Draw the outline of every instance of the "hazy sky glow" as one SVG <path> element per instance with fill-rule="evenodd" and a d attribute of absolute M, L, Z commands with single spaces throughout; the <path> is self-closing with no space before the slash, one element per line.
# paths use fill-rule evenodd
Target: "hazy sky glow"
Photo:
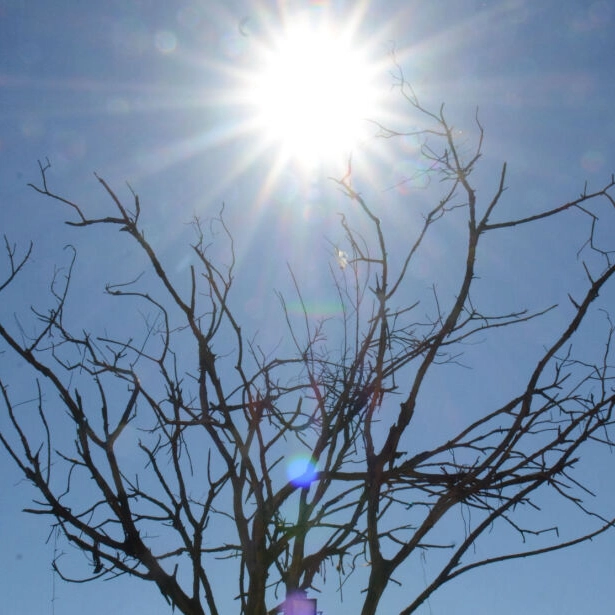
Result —
<path fill-rule="evenodd" d="M 344 176 L 351 153 L 353 187 L 378 206 L 391 235 L 393 259 L 437 187 L 428 182 L 428 166 L 415 139 L 379 140 L 372 120 L 409 131 L 418 123 L 394 86 L 395 60 L 425 105 L 438 109 L 441 102 L 470 152 L 476 141 L 475 108 L 485 129 L 484 153 L 474 178 L 480 197 L 492 194 L 502 162 L 509 162 L 509 191 L 502 208 L 516 217 L 575 198 L 587 180 L 591 188 L 602 186 L 615 168 L 615 9 L 609 1 L 525 0 L 217 1 L 51 2 L 10 0 L 0 5 L 0 232 L 21 247 L 34 240 L 33 260 L 20 283 L 4 295 L 0 315 L 8 321 L 33 303 L 42 308 L 55 265 L 66 265 L 71 255 L 63 246 L 73 243 L 79 250 L 74 282 L 75 318 L 87 329 L 109 322 L 116 332 L 125 326 L 119 306 L 101 299 L 105 281 L 128 281 L 144 270 L 144 259 L 115 238 L 75 231 L 61 224 L 69 213 L 35 195 L 25 184 L 38 181 L 37 159 L 50 158 L 52 187 L 100 212 L 108 205 L 92 174 L 93 170 L 121 192 L 127 180 L 140 196 L 146 233 L 172 271 L 185 276 L 190 263 L 191 217 L 216 215 L 225 203 L 225 217 L 236 238 L 239 283 L 236 301 L 244 312 L 246 330 L 256 331 L 273 346 L 279 339 L 280 316 L 273 289 L 289 292 L 289 312 L 302 313 L 293 299 L 287 264 L 299 275 L 310 317 L 336 317 L 340 303 L 331 291 L 329 267 L 341 269 L 339 214 L 348 203 L 328 178 Z M 74 576 L 84 572 L 65 543 L 56 544 L 44 519 L 20 513 L 33 495 L 4 452 L 0 452 L 0 589 L 3 612 L 30 615 L 167 614 L 170 610 L 154 586 L 128 579 L 81 585 L 62 584 L 50 571 L 54 550 L 62 550 Z M 610 593 L 615 572 L 615 535 L 570 551 L 475 571 L 450 583 L 421 608 L 421 615 L 612 613 Z M 562 283 L 583 284 L 582 268 L 575 279 L 544 279 L 545 265 L 570 257 L 569 242 L 578 242 L 579 218 L 567 217 L 545 235 L 540 226 L 514 236 L 504 233 L 481 254 L 485 293 L 496 311 L 507 306 L 536 308 L 562 301 Z M 432 382 L 430 413 L 416 419 L 422 438 L 441 437 L 432 426 L 457 429 L 484 398 L 497 398 L 522 377 L 524 361 L 547 342 L 548 331 L 538 322 L 468 351 L 467 362 L 486 371 L 484 390 L 467 389 L 464 366 L 447 372 L 447 386 Z M 464 236 L 451 222 L 430 244 L 411 280 L 426 292 L 435 277 L 445 293 L 456 268 L 449 258 Z M 24 367 L 12 361 L 0 353 L 0 374 L 28 412 L 36 413 Z M 599 452 L 584 466 L 595 487 L 613 494 L 613 457 Z M 308 458 L 290 450 L 284 470 L 291 479 L 303 480 L 313 471 Z M 337 612 L 335 579 L 318 600 L 326 615 Z M 412 591 L 424 587 L 429 558 L 403 583 Z M 351 587 L 344 595 L 346 612 L 353 613 Z M 493 352 L 489 365 L 480 362 L 484 352 Z M 504 532 L 503 543 L 517 538 Z"/>

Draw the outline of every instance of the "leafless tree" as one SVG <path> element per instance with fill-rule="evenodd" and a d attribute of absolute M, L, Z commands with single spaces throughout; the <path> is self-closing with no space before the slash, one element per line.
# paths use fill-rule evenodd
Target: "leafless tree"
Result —
<path fill-rule="evenodd" d="M 23 324 L 26 314 L 0 325 L 7 357 L 13 353 L 30 367 L 39 426 L 25 421 L 26 405 L 13 397 L 6 379 L 0 385 L 8 420 L 0 441 L 39 496 L 28 512 L 51 517 L 54 526 L 89 560 L 84 576 L 93 579 L 127 574 L 156 584 L 167 601 L 184 615 L 220 614 L 218 570 L 233 567 L 237 580 L 237 612 L 253 615 L 275 614 L 293 592 L 317 591 L 327 584 L 361 588 L 362 615 L 391 611 L 383 606 L 390 583 L 403 583 L 413 562 L 433 552 L 432 574 L 419 594 L 408 597 L 400 612 L 411 614 L 443 584 L 478 567 L 561 549 L 594 538 L 613 526 L 613 516 L 592 507 L 586 476 L 575 467 L 586 451 L 613 445 L 612 327 L 597 299 L 615 272 L 611 252 L 598 244 L 599 208 L 613 208 L 613 178 L 602 188 L 520 218 L 499 218 L 506 184 L 505 164 L 489 197 L 478 198 L 472 178 L 483 144 L 483 128 L 476 118 L 476 144 L 460 143 L 443 110 L 425 109 L 403 78 L 400 87 L 420 127 L 409 133 L 380 126 L 381 138 L 414 138 L 420 145 L 437 199 L 422 212 L 421 225 L 406 229 L 404 249 L 390 247 L 380 205 L 366 202 L 351 171 L 330 185 L 346 194 L 348 207 L 340 217 L 343 241 L 333 247 L 331 274 L 341 306 L 340 315 L 318 321 L 309 315 L 299 276 L 289 273 L 303 309 L 300 320 L 288 308 L 288 295 L 278 295 L 280 314 L 287 326 L 286 341 L 268 348 L 241 323 L 242 310 L 235 304 L 235 279 L 241 279 L 231 232 L 222 214 L 208 223 L 195 220 L 194 263 L 186 274 L 170 271 L 142 230 L 140 201 L 133 192 L 128 204 L 101 178 L 97 178 L 110 201 L 110 215 L 92 218 L 84 207 L 49 188 L 49 163 L 41 164 L 41 179 L 34 189 L 72 214 L 67 224 L 90 234 L 117 228 L 145 255 L 151 278 L 107 285 L 106 293 L 121 302 L 123 313 L 143 315 L 144 330 L 125 337 L 76 330 L 70 309 L 72 264 L 52 280 L 50 310 L 33 309 L 34 324 Z M 517 308 L 491 315 L 480 307 L 483 290 L 477 290 L 479 249 L 486 237 L 574 214 L 587 223 L 587 241 L 579 253 L 579 267 L 586 277 L 585 290 L 565 304 L 528 311 Z M 519 371 L 526 378 L 507 399 L 482 398 L 455 432 L 432 430 L 441 440 L 424 448 L 416 443 L 417 420 L 429 413 L 428 380 L 459 363 L 470 342 L 497 336 L 503 327 L 527 327 L 534 318 L 548 318 L 560 310 L 559 325 L 536 360 Z M 449 219 L 462 220 L 466 245 L 454 257 L 459 277 L 416 296 L 409 281 L 417 260 L 437 229 Z M 605 335 L 590 359 L 575 355 L 575 343 L 589 323 L 604 323 Z M 8 269 L 0 288 L 4 293 L 28 265 L 32 247 L 21 254 L 7 239 Z M 313 461 L 295 481 L 283 469 L 286 452 L 302 449 Z M 558 526 L 556 510 L 564 503 L 579 512 L 573 535 Z M 482 539 L 512 529 L 519 536 L 518 549 L 499 551 L 500 543 Z M 480 391 L 481 371 L 465 370 L 464 379 Z M 211 241 L 229 248 L 226 260 L 212 254 Z M 70 580 L 61 563 L 55 562 L 56 573 Z M 123 453 L 133 443 L 137 454 Z M 462 528 L 448 521 L 463 518 Z M 447 539 L 452 526 L 459 534 Z"/>

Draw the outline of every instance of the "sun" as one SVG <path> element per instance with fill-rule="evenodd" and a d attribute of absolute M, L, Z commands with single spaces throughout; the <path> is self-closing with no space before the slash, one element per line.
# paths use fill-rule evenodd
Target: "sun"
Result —
<path fill-rule="evenodd" d="M 375 83 L 375 68 L 353 40 L 351 30 L 341 30 L 328 23 L 315 24 L 300 20 L 289 24 L 261 49 L 253 77 L 250 81 L 249 97 L 255 112 L 254 122 L 257 130 L 265 141 L 278 147 L 281 157 L 309 164 L 346 157 L 366 138 L 378 105 L 378 88 Z"/>

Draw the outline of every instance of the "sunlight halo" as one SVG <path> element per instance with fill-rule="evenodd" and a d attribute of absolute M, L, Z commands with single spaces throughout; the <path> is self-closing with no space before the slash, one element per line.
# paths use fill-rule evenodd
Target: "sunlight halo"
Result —
<path fill-rule="evenodd" d="M 374 82 L 375 69 L 353 43 L 350 32 L 339 32 L 329 25 L 321 24 L 315 27 L 306 22 L 297 22 L 288 26 L 263 49 L 249 88 L 249 96 L 255 109 L 256 130 L 267 143 L 279 147 L 282 158 L 295 160 L 308 165 L 350 155 L 351 151 L 368 136 L 368 118 L 373 117 L 378 105 L 378 88 Z"/>

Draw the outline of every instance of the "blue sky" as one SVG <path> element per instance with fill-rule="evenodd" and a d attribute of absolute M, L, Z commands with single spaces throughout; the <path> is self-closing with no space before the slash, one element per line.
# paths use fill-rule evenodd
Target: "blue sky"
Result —
<path fill-rule="evenodd" d="M 441 0 L 348 2 L 152 1 L 89 3 L 64 0 L 54 2 L 6 0 L 0 4 L 0 231 L 23 247 L 32 238 L 36 248 L 28 275 L 0 309 L 3 318 L 41 296 L 57 262 L 67 262 L 63 245 L 77 242 L 75 233 L 61 224 L 66 214 L 25 186 L 38 180 L 37 160 L 50 158 L 52 187 L 99 210 L 106 204 L 92 174 L 93 170 L 121 190 L 126 180 L 141 195 L 148 235 L 178 275 L 187 268 L 190 217 L 216 214 L 224 201 L 229 225 L 236 231 L 247 327 L 275 330 L 273 289 L 287 285 L 286 261 L 299 273 L 323 316 L 331 309 L 321 288 L 323 235 L 334 241 L 340 236 L 334 219 L 343 199 L 326 177 L 342 174 L 346 160 L 342 155 L 308 171 L 298 161 L 289 161 L 273 175 L 278 160 L 275 145 L 263 147 L 263 134 L 250 128 L 243 87 L 254 66 L 254 40 L 276 26 L 280 7 L 329 17 L 340 25 L 365 8 L 354 41 L 372 61 L 383 91 L 382 119 L 412 126 L 391 84 L 389 52 L 393 44 L 407 79 L 427 104 L 445 102 L 449 119 L 472 139 L 476 106 L 485 130 L 484 154 L 475 178 L 479 194 L 489 194 L 496 184 L 495 174 L 504 160 L 509 164 L 509 191 L 502 210 L 519 216 L 576 197 L 587 180 L 591 188 L 603 185 L 615 169 L 615 67 L 615 10 L 609 1 Z M 19 513 L 32 496 L 4 453 L 0 453 L 0 591 L 5 612 L 32 615 L 169 613 L 156 588 L 129 579 L 84 585 L 66 585 L 56 579 L 54 604 L 51 566 L 54 544 L 44 520 Z M 424 606 L 420 614 L 612 613 L 609 597 L 615 572 L 615 534 L 569 551 L 479 570 L 451 582 Z M 484 275 L 495 274 L 493 306 L 529 297 L 534 308 L 561 301 L 562 282 L 581 283 L 582 271 L 571 269 L 569 242 L 578 241 L 576 219 L 569 218 L 544 235 L 544 227 L 521 233 L 517 244 L 504 233 L 498 246 L 491 246 Z M 357 182 L 367 199 L 379 200 L 405 222 L 402 203 L 424 193 L 391 189 L 402 173 L 416 163 L 406 144 L 368 143 L 358 156 Z M 87 290 L 88 279 L 107 279 L 113 270 L 139 271 L 141 257 L 91 237 L 80 243 L 76 286 Z M 520 337 L 505 338 L 512 347 L 499 355 L 485 395 L 506 387 L 520 375 L 523 358 L 546 342 L 541 325 L 531 324 Z M 415 283 L 427 285 L 433 276 L 447 276 L 447 258 L 456 238 L 452 231 L 425 261 Z M 612 493 L 612 456 L 595 456 L 595 481 Z M 92 298 L 78 305 L 85 325 L 109 315 Z M 439 393 L 443 416 L 459 411 L 457 388 Z M 0 372 L 20 385 L 21 371 L 1 354 Z M 546 277 L 542 273 L 561 257 L 563 274 Z M 419 568 L 407 583 L 421 587 L 424 571 Z M 463 391 L 463 371 L 450 378 Z"/>

